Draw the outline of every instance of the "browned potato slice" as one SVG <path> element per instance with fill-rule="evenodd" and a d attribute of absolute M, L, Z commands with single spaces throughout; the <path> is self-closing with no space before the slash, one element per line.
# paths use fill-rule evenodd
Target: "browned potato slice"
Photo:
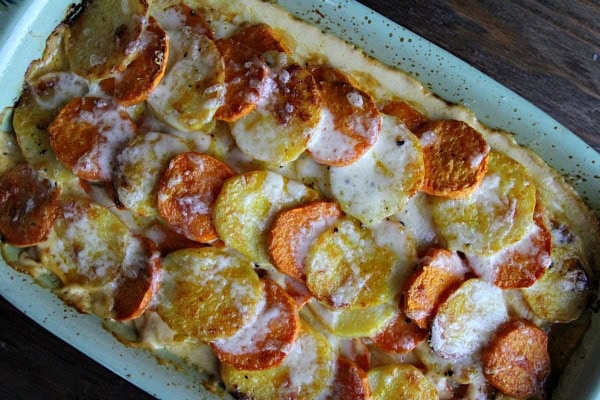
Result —
<path fill-rule="evenodd" d="M 339 356 L 336 363 L 336 371 L 331 390 L 332 395 L 332 399 L 341 400 L 371 400 L 371 391 L 367 374 L 353 361 L 343 356 Z"/>
<path fill-rule="evenodd" d="M 217 234 L 212 221 L 212 210 L 214 202 L 222 187 L 224 181 L 235 173 L 225 164 L 207 154 L 194 152 L 186 152 L 176 156 L 171 160 L 167 169 L 162 175 L 158 185 L 158 211 L 168 224 L 177 232 L 192 240 L 204 243 L 212 242 L 218 238 Z"/>
<path fill-rule="evenodd" d="M 291 54 L 290 50 L 283 42 L 277 33 L 267 24 L 257 24 L 255 25 L 247 25 L 237 30 L 231 38 L 232 39 L 252 49 L 260 54 L 271 51 Z"/>
<path fill-rule="evenodd" d="M 425 165 L 425 178 L 422 190 L 429 194 L 451 198 L 464 198 L 473 192 L 480 184 L 487 170 L 488 157 L 490 149 L 482 135 L 466 123 L 458 120 L 443 120 L 439 121 L 433 121 L 419 127 L 415 132 L 420 139 L 423 149 Z"/>
<path fill-rule="evenodd" d="M 284 209 L 293 207 L 306 202 L 315 200 L 319 197 L 317 192 L 299 183 L 272 172 L 264 171 L 254 171 L 233 177 L 226 181 L 215 203 L 213 210 L 213 218 L 217 232 L 226 245 L 238 251 L 255 262 L 269 262 L 269 256 L 267 250 L 267 240 L 268 230 L 277 213 Z"/>
<path fill-rule="evenodd" d="M 131 235 L 126 225 L 107 209 L 89 200 L 70 198 L 62 202 L 61 214 L 56 221 L 47 241 L 38 245 L 42 263 L 58 276 L 65 285 L 75 284 L 89 287 L 100 286 L 112 281 L 119 275 Z"/>
<path fill-rule="evenodd" d="M 216 41 L 217 48 L 223 57 L 225 65 L 225 80 L 226 90 L 224 102 L 215 114 L 215 118 L 228 122 L 232 122 L 246 115 L 254 109 L 264 93 L 264 88 L 268 78 L 269 70 L 262 56 L 251 49 L 231 39 L 220 39 Z"/>
<path fill-rule="evenodd" d="M 114 167 L 116 154 L 124 147 L 127 142 L 135 136 L 137 128 L 124 108 L 120 108 L 114 101 L 96 97 L 80 97 L 72 100 L 62 109 L 57 117 L 49 126 L 50 144 L 58 159 L 71 169 L 76 176 L 89 181 L 106 182 L 111 181 Z"/>
<path fill-rule="evenodd" d="M 288 350 L 288 355 L 280 365 L 276 367 L 260 371 L 237 370 L 226 365 L 222 367 L 221 374 L 227 389 L 237 397 L 267 400 L 278 400 L 284 398 L 307 400 L 318 398 L 327 389 L 334 372 L 334 354 L 326 338 L 307 323 L 301 320 L 301 329 L 295 342 Z"/>
<path fill-rule="evenodd" d="M 509 157 L 497 152 L 490 152 L 488 170 L 480 186 L 468 197 L 461 199 L 448 199 L 437 197 L 432 199 L 433 217 L 439 230 L 447 242 L 450 249 L 478 255 L 491 255 L 522 239 L 533 223 L 533 215 L 536 202 L 536 188 L 528 174 L 526 168 Z"/>
<path fill-rule="evenodd" d="M 257 315 L 263 290 L 259 279 L 248 260 L 244 258 L 213 247 L 180 250 L 171 253 L 163 259 L 164 277 L 158 294 L 160 301 L 157 307 L 157 312 L 170 328 L 176 332 L 208 342 L 215 339 L 228 337 L 233 335 L 254 319 Z"/>
<path fill-rule="evenodd" d="M 143 33 L 141 38 L 142 48 L 126 69 L 115 76 L 105 79 L 100 82 L 101 89 L 107 94 L 113 97 L 121 104 L 125 106 L 130 106 L 144 101 L 159 83 L 165 73 L 169 52 L 169 41 L 166 33 L 160 26 L 152 16 L 149 21 L 149 25 Z"/>
<path fill-rule="evenodd" d="M 410 131 L 414 131 L 426 122 L 427 118 L 413 106 L 407 102 L 400 100 L 392 100 L 385 103 L 381 108 L 381 112 L 384 114 L 390 115 L 397 118 L 405 124 Z"/>
<path fill-rule="evenodd" d="M 123 71 L 135 55 L 139 45 L 138 41 L 142 31 L 145 17 L 148 10 L 148 3 L 144 0 L 104 0 L 102 1 L 85 1 L 77 11 L 75 16 L 69 20 L 70 30 L 65 43 L 66 52 L 73 72 L 92 80 L 105 78 L 112 73 Z"/>
<path fill-rule="evenodd" d="M 300 326 L 298 311 L 295 302 L 285 291 L 274 282 L 268 279 L 263 279 L 264 291 L 264 305 L 259 311 L 256 319 L 229 338 L 215 340 L 210 343 L 211 347 L 215 352 L 220 361 L 237 369 L 248 370 L 263 370 L 280 365 L 287 355 L 286 349 L 295 342 Z"/>
<path fill-rule="evenodd" d="M 426 329 L 422 329 L 406 317 L 403 310 L 398 309 L 393 316 L 376 335 L 372 337 L 373 342 L 381 349 L 387 352 L 396 353 L 406 353 L 410 352 L 421 342 L 427 338 L 429 333 Z"/>
<path fill-rule="evenodd" d="M 372 393 L 373 400 L 419 399 L 421 400 L 438 399 L 437 391 L 433 385 L 418 368 L 409 364 L 399 364 L 395 365 L 382 366 L 372 369 L 368 372 L 368 377 Z"/>
<path fill-rule="evenodd" d="M 41 176 L 37 171 L 27 164 L 21 164 L 0 176 L 0 232 L 4 240 L 14 246 L 22 247 L 34 245 L 45 240 L 60 212 L 60 207 L 58 199 L 61 190 L 55 184 Z"/>
<path fill-rule="evenodd" d="M 317 83 L 328 82 L 333 83 L 338 82 L 352 84 L 351 77 L 340 70 L 336 68 L 321 64 L 316 65 L 310 65 L 308 68 Z"/>
<path fill-rule="evenodd" d="M 310 139 L 315 133 L 320 119 L 321 99 L 317 86 L 311 74 L 298 64 L 291 64 L 277 71 L 271 83 L 264 86 L 264 101 L 259 102 L 255 110 L 232 124 L 232 133 L 239 148 L 248 155 L 256 159 L 274 165 L 284 165 L 297 159 L 306 149 Z M 269 142 L 269 146 L 264 145 Z"/>

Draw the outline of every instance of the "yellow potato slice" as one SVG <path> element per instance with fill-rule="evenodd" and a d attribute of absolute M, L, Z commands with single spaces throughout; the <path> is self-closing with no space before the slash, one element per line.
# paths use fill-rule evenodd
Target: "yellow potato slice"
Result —
<path fill-rule="evenodd" d="M 216 339 L 230 337 L 256 317 L 263 292 L 263 287 L 250 262 L 244 258 L 213 247 L 179 250 L 171 253 L 163 259 L 163 280 L 158 294 L 159 302 L 156 310 L 169 327 L 176 332 L 207 342 Z"/>
<path fill-rule="evenodd" d="M 362 337 L 370 337 L 374 335 L 387 324 L 394 315 L 397 309 L 396 305 L 389 303 L 366 308 L 350 309 L 340 309 L 332 310 L 322 305 L 317 301 L 313 299 L 307 303 L 309 308 L 318 320 L 332 333 L 341 337 L 355 338 Z"/>
<path fill-rule="evenodd" d="M 144 20 L 148 10 L 148 3 L 144 0 L 105 0 L 84 2 L 74 17 L 69 20 L 70 30 L 66 38 L 65 47 L 72 71 L 89 79 L 102 79 L 113 73 L 123 71 L 138 51 L 139 43 L 138 41 L 143 30 Z"/>
<path fill-rule="evenodd" d="M 285 209 L 294 207 L 309 201 L 317 200 L 319 196 L 317 192 L 299 183 L 272 172 L 264 171 L 254 171 L 232 177 L 225 182 L 213 206 L 213 219 L 219 237 L 224 241 L 226 245 L 238 251 L 255 262 L 269 262 L 267 238 L 270 226 L 277 213 Z"/>
<path fill-rule="evenodd" d="M 467 357 L 457 360 L 450 358 L 444 358 L 435 353 L 427 341 L 423 341 L 412 351 L 418 361 L 424 365 L 428 371 L 435 375 L 449 377 L 454 382 L 464 385 L 485 381 L 481 364 L 479 360 Z"/>
<path fill-rule="evenodd" d="M 409 364 L 398 364 L 378 367 L 368 371 L 368 377 L 371 388 L 373 400 L 387 400 L 406 399 L 433 400 L 438 399 L 438 393 L 434 386 L 420 370 L 414 366 Z"/>
<path fill-rule="evenodd" d="M 335 361 L 334 353 L 325 337 L 301 319 L 301 329 L 295 342 L 289 349 L 288 355 L 280 365 L 274 368 L 260 371 L 237 370 L 225 365 L 222 366 L 221 374 L 227 389 L 237 397 L 267 400 L 289 399 L 306 400 L 318 398 L 327 388 L 330 381 L 333 377 Z"/>
<path fill-rule="evenodd" d="M 424 174 L 424 167 L 422 151 L 417 138 L 403 125 L 396 122 L 392 117 L 383 116 L 383 125 L 377 141 L 370 150 L 355 162 L 347 166 L 330 168 L 330 175 L 331 191 L 345 212 L 367 224 L 374 224 L 400 211 L 412 196 L 420 189 Z M 365 196 L 367 190 L 369 195 Z"/>
<path fill-rule="evenodd" d="M 314 133 L 320 119 L 321 99 L 317 86 L 310 72 L 297 64 L 291 64 L 277 71 L 272 79 L 263 86 L 262 101 L 257 104 L 256 109 L 240 119 L 232 123 L 232 132 L 237 144 L 243 152 L 257 159 L 273 165 L 284 165 L 295 160 L 306 150 L 309 140 Z"/>
<path fill-rule="evenodd" d="M 488 170 L 480 186 L 467 198 L 454 200 L 439 198 L 432 198 L 433 217 L 441 233 L 446 240 L 450 249 L 478 255 L 490 255 L 522 239 L 533 223 L 533 215 L 536 202 L 536 188 L 525 167 L 505 155 L 492 151 L 489 156 Z"/>
<path fill-rule="evenodd" d="M 19 148 L 14 132 L 5 132 L 0 129 L 0 174 L 3 174 L 15 167 L 19 164 L 25 162 L 23 155 Z M 4 115 L 0 113 L 0 121 Z"/>
<path fill-rule="evenodd" d="M 170 159 L 176 155 L 190 150 L 189 146 L 182 140 L 176 136 L 154 132 L 150 132 L 143 135 L 139 135 L 129 142 L 117 157 L 114 178 L 114 182 L 119 199 L 124 206 L 137 214 L 144 216 L 154 216 L 158 214 L 157 207 L 157 193 L 159 179 L 168 166 Z"/>
<path fill-rule="evenodd" d="M 555 225 L 551 231 L 553 238 L 552 263 L 543 276 L 533 285 L 522 290 L 525 300 L 536 315 L 550 322 L 569 322 L 578 318 L 589 303 L 591 294 L 591 280 L 580 260 L 585 259 L 581 250 L 580 243 L 574 242 L 574 238 L 569 235 L 566 227 Z"/>
<path fill-rule="evenodd" d="M 437 354 L 446 358 L 458 359 L 471 356 L 480 352 L 483 346 L 487 344 L 492 335 L 500 325 L 508 320 L 508 314 L 501 289 L 478 278 L 474 278 L 466 281 L 456 290 L 448 298 L 439 308 L 432 324 L 430 345 Z"/>
<path fill-rule="evenodd" d="M 153 92 L 149 96 L 147 101 L 159 118 L 164 122 L 178 130 L 185 131 L 193 131 L 207 129 L 219 107 L 223 104 L 225 92 L 225 67 L 223 59 L 214 42 L 204 35 L 198 35 L 187 29 L 188 35 L 183 35 L 179 51 L 171 51 L 165 75 Z M 172 39 L 170 43 L 176 42 Z"/>
<path fill-rule="evenodd" d="M 90 287 L 103 285 L 114 280 L 119 274 L 125 255 L 127 245 L 132 237 L 126 225 L 107 209 L 89 200 L 70 198 L 63 201 L 62 205 L 61 214 L 56 221 L 47 241 L 38 245 L 42 263 L 58 276 L 65 285 L 76 284 Z"/>
<path fill-rule="evenodd" d="M 351 309 L 371 307 L 390 302 L 398 292 L 403 280 L 410 271 L 416 260 L 413 238 L 406 233 L 401 224 L 386 221 L 372 230 L 365 227 L 351 217 L 344 217 L 322 233 L 316 240 L 307 257 L 305 272 L 307 287 L 319 301 L 331 308 L 347 308 Z"/>

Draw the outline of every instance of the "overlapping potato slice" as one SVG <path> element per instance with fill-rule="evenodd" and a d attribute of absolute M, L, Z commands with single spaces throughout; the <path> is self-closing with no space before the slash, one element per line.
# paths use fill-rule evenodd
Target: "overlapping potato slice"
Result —
<path fill-rule="evenodd" d="M 234 33 L 230 38 L 252 49 L 258 53 L 261 54 L 268 52 L 275 52 L 291 54 L 290 49 L 285 44 L 275 30 L 268 25 L 263 23 L 243 26 Z"/>
<path fill-rule="evenodd" d="M 417 357 L 417 363 L 424 365 L 429 372 L 433 375 L 450 377 L 453 382 L 463 385 L 477 384 L 478 382 L 485 381 L 485 377 L 483 375 L 481 363 L 477 360 L 478 354 L 473 357 L 465 357 L 461 359 L 445 358 L 439 355 L 430 347 L 429 343 L 425 341 L 420 343 L 414 350 L 412 354 Z"/>
<path fill-rule="evenodd" d="M 402 125 L 396 123 L 393 118 L 384 116 L 382 130 L 376 143 L 369 152 L 352 164 L 341 167 L 331 167 L 330 172 L 331 191 L 345 212 L 367 224 L 374 224 L 393 214 L 397 213 L 420 188 L 423 180 L 424 172 L 423 157 L 419 143 L 415 136 Z M 365 196 L 366 189 L 370 195 Z"/>
<path fill-rule="evenodd" d="M 427 118 L 412 105 L 405 101 L 395 99 L 385 103 L 381 108 L 380 111 L 384 114 L 390 115 L 399 119 L 410 131 L 414 131 L 426 122 Z"/>
<path fill-rule="evenodd" d="M 49 126 L 50 144 L 58 159 L 69 168 L 79 177 L 91 181 L 101 181 L 106 182 L 111 180 L 116 155 L 136 133 L 136 127 L 126 110 L 121 108 L 113 101 L 97 97 L 80 97 L 74 99 L 62 108 L 56 119 Z"/>
<path fill-rule="evenodd" d="M 38 245 L 42 263 L 58 276 L 65 285 L 74 284 L 92 287 L 102 285 L 112 281 L 119 275 L 126 253 L 127 246 L 131 239 L 131 234 L 126 225 L 107 209 L 87 199 L 68 198 L 62 201 L 61 212 L 49 234 L 47 241 Z"/>
<path fill-rule="evenodd" d="M 212 208 L 215 200 L 220 191 L 225 180 L 235 174 L 226 164 L 206 154 L 194 152 L 186 152 L 173 157 L 161 178 L 158 187 L 158 210 L 162 218 L 177 232 L 189 239 L 204 243 L 215 241 L 218 237 L 212 221 Z"/>
<path fill-rule="evenodd" d="M 158 183 L 171 158 L 180 153 L 190 151 L 188 144 L 176 136 L 154 132 L 149 132 L 143 135 L 139 135 L 129 142 L 117 157 L 113 180 L 121 203 L 130 210 L 140 215 L 147 216 L 157 215 L 157 197 Z"/>
<path fill-rule="evenodd" d="M 189 36 L 190 34 L 203 35 L 214 41 L 214 33 L 212 28 L 200 11 L 194 9 L 182 2 L 164 7 L 164 3 L 154 2 L 151 6 L 150 14 L 156 18 L 162 27 L 168 32 L 171 37 L 175 39 L 176 51 L 177 49 L 177 43 L 181 41 L 182 35 Z"/>
<path fill-rule="evenodd" d="M 437 354 L 446 358 L 459 359 L 477 354 L 488 341 L 500 325 L 508 320 L 508 315 L 501 289 L 476 277 L 466 281 L 441 304 L 432 323 L 430 345 Z"/>
<path fill-rule="evenodd" d="M 391 319 L 383 326 L 382 330 L 372 337 L 373 342 L 381 349 L 387 352 L 396 353 L 407 353 L 412 351 L 417 345 L 428 337 L 429 332 L 421 328 L 412 321 L 408 319 L 403 310 L 397 309 Z"/>
<path fill-rule="evenodd" d="M 317 81 L 323 102 L 323 107 L 321 111 L 321 119 L 315 139 L 308 142 L 308 149 L 311 155 L 317 162 L 329 165 L 340 166 L 352 164 L 366 153 L 377 140 L 382 127 L 382 120 L 374 100 L 371 96 L 349 82 L 337 81 Z"/>
<path fill-rule="evenodd" d="M 284 165 L 297 159 L 305 150 L 311 137 L 315 134 L 317 125 L 320 119 L 321 99 L 317 86 L 311 74 L 298 64 L 290 64 L 276 71 L 274 76 L 264 87 L 263 101 L 258 103 L 256 109 L 244 117 L 232 123 L 232 133 L 239 148 L 245 153 L 257 159 L 273 165 Z"/>
<path fill-rule="evenodd" d="M 368 372 L 368 377 L 372 393 L 373 400 L 417 399 L 424 400 L 433 399 L 438 399 L 437 391 L 433 385 L 418 368 L 409 364 L 398 364 L 394 365 L 383 366 L 372 369 Z"/>
<path fill-rule="evenodd" d="M 11 245 L 19 247 L 32 246 L 46 239 L 54 223 L 60 212 L 59 197 L 61 190 L 56 184 L 45 178 L 28 164 L 20 164 L 2 175 L 0 179 L 0 232 L 4 240 Z"/>
<path fill-rule="evenodd" d="M 317 83 L 323 82 L 336 83 L 345 83 L 354 84 L 354 82 L 350 76 L 338 69 L 324 64 L 315 64 L 308 67 L 308 68 Z"/>
<path fill-rule="evenodd" d="M 264 304 L 258 312 L 256 319 L 243 327 L 232 336 L 224 339 L 218 339 L 209 343 L 220 361 L 237 369 L 248 370 L 262 370 L 274 367 L 281 364 L 297 336 L 300 325 L 298 313 L 295 302 L 285 291 L 274 282 L 268 279 L 263 279 L 264 291 Z"/>
<path fill-rule="evenodd" d="M 178 333 L 208 342 L 217 339 L 231 336 L 255 319 L 258 313 L 263 290 L 259 279 L 248 260 L 232 253 L 212 247 L 178 250 L 167 255 L 163 260 L 163 279 L 159 293 L 159 303 L 156 310 L 169 327 Z"/>
<path fill-rule="evenodd" d="M 524 237 L 519 241 L 491 256 L 472 256 L 467 253 L 467 259 L 471 268 L 484 279 L 503 289 L 523 288 L 533 285 L 545 272 L 552 262 L 551 256 L 552 242 L 551 233 L 545 224 L 541 206 L 537 203 L 534 214 L 534 223 Z"/>
<path fill-rule="evenodd" d="M 566 226 L 554 226 L 552 230 L 553 239 L 552 260 L 551 266 L 545 271 L 544 275 L 531 286 L 522 290 L 523 295 L 530 307 L 536 315 L 550 322 L 569 322 L 578 318 L 589 303 L 591 291 L 591 283 L 590 278 L 584 266 L 580 260 L 584 259 L 580 250 L 580 246 L 570 234 Z"/>
<path fill-rule="evenodd" d="M 226 365 L 222 366 L 221 375 L 227 389 L 236 396 L 265 400 L 275 400 L 285 398 L 291 398 L 301 400 L 307 400 L 316 398 L 326 390 L 329 382 L 333 377 L 335 364 L 334 353 L 325 337 L 301 319 L 301 329 L 296 340 L 289 350 L 287 356 L 279 366 L 260 371 L 237 370 Z"/>
<path fill-rule="evenodd" d="M 428 250 L 421 260 L 418 267 L 405 284 L 403 300 L 403 308 L 406 315 L 418 326 L 424 329 L 428 327 L 440 304 L 459 284 L 463 282 L 468 271 L 462 260 L 457 254 L 441 248 L 433 248 Z"/>
<path fill-rule="evenodd" d="M 305 269 L 307 286 L 317 299 L 331 308 L 347 308 L 351 309 L 371 307 L 390 302 L 399 291 L 399 285 L 414 261 L 414 243 L 401 224 L 384 221 L 377 231 L 370 230 L 352 218 L 344 217 L 326 230 L 317 238 L 308 255 Z"/>
<path fill-rule="evenodd" d="M 322 305 L 317 301 L 313 299 L 308 302 L 308 307 L 319 321 L 332 333 L 338 336 L 351 338 L 370 337 L 374 335 L 386 325 L 394 315 L 397 310 L 395 306 L 390 303 L 382 304 L 371 307 L 352 309 L 340 309 L 332 310 Z"/>
<path fill-rule="evenodd" d="M 10 170 L 20 164 L 27 161 L 24 158 L 23 154 L 19 148 L 16 137 L 13 132 L 6 132 L 0 127 L 0 175 Z M 0 123 L 4 115 L 0 112 Z"/>
<path fill-rule="evenodd" d="M 446 199 L 438 197 L 432 199 L 432 208 L 434 220 L 450 249 L 478 255 L 491 255 L 522 239 L 533 223 L 533 215 L 536 202 L 536 189 L 533 181 L 529 178 L 526 168 L 507 156 L 497 152 L 490 152 L 488 170 L 481 184 L 469 197 L 462 199 Z"/>
<path fill-rule="evenodd" d="M 144 26 L 144 22 L 148 9 L 148 3 L 144 0 L 110 0 L 106 1 L 87 1 L 77 10 L 76 15 L 68 21 L 70 29 L 66 39 L 65 47 L 72 71 L 89 79 L 102 79 L 113 73 L 123 71 L 139 49 L 139 40 Z"/>
<path fill-rule="evenodd" d="M 274 266 L 281 272 L 294 277 L 301 281 L 306 280 L 304 271 L 307 253 L 315 238 L 344 214 L 335 202 L 318 201 L 295 208 L 283 211 L 276 216 L 270 229 L 268 241 L 268 249 Z"/>
<path fill-rule="evenodd" d="M 255 262 L 270 262 L 267 250 L 267 240 L 268 230 L 277 213 L 287 208 L 291 208 L 303 203 L 316 200 L 318 196 L 317 192 L 299 183 L 272 172 L 264 171 L 253 171 L 233 177 L 226 181 L 213 207 L 213 219 L 219 237 L 224 241 L 226 245 L 238 251 Z"/>
<path fill-rule="evenodd" d="M 335 369 L 335 376 L 331 388 L 331 398 L 338 400 L 371 400 L 371 391 L 367 374 L 353 361 L 343 356 L 338 356 Z"/>
<path fill-rule="evenodd" d="M 160 222 L 156 222 L 147 227 L 142 233 L 147 238 L 154 242 L 160 252 L 164 255 L 174 251 L 187 248 L 204 247 L 204 245 L 198 242 L 189 239 L 184 236 L 179 234 L 170 228 Z"/>
<path fill-rule="evenodd" d="M 425 177 L 422 190 L 429 194 L 451 198 L 463 198 L 472 193 L 480 184 L 486 172 L 490 149 L 482 135 L 463 121 L 453 120 L 442 120 L 428 122 L 415 130 L 415 134 L 419 137 L 423 150 L 425 166 Z"/>
<path fill-rule="evenodd" d="M 232 39 L 220 39 L 215 42 L 224 60 L 225 70 L 225 81 L 226 89 L 224 103 L 216 112 L 215 117 L 220 120 L 231 122 L 243 117 L 252 111 L 265 94 L 266 85 L 269 75 L 269 69 L 261 55 L 251 49 Z"/>
<path fill-rule="evenodd" d="M 100 87 L 105 93 L 114 98 L 121 104 L 125 106 L 129 106 L 143 102 L 159 83 L 165 72 L 169 55 L 169 41 L 166 33 L 161 27 L 155 19 L 151 17 L 148 25 L 142 34 L 140 41 L 141 48 L 135 57 L 128 65 L 126 69 L 115 76 L 105 79 L 100 82 Z"/>
<path fill-rule="evenodd" d="M 516 398 L 525 398 L 542 393 L 544 384 L 550 374 L 550 357 L 548 351 L 548 338 L 545 332 L 530 322 L 518 319 L 507 322 L 498 329 L 491 342 L 484 350 L 482 355 L 483 371 L 485 376 L 496 388 L 500 389 L 503 393 Z"/>
<path fill-rule="evenodd" d="M 225 67 L 223 59 L 214 42 L 204 35 L 198 35 L 191 29 L 187 29 L 181 37 L 180 48 L 176 50 L 174 38 L 170 42 L 172 46 L 165 75 L 153 92 L 147 98 L 148 103 L 159 118 L 169 125 L 181 131 L 193 131 L 205 129 L 212 120 L 217 110 L 223 103 L 225 92 Z"/>

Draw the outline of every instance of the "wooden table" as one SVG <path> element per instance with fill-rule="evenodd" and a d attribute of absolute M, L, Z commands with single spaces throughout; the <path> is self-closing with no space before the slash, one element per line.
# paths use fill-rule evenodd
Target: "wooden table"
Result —
<path fill-rule="evenodd" d="M 600 151 L 600 25 L 600 7 L 596 0 L 575 0 L 567 2 L 560 0 L 507 0 L 503 1 L 429 0 L 410 1 L 378 0 L 360 0 L 366 5 L 456 55 L 535 104 L 582 138 L 596 149 Z M 0 399 L 144 399 L 150 396 L 104 368 L 45 331 L 0 298 Z"/>

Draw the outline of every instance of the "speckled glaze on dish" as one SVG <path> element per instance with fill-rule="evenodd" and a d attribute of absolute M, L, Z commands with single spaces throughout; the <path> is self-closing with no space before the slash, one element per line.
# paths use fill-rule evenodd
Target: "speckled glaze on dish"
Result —
<path fill-rule="evenodd" d="M 346 0 L 278 0 L 280 4 L 299 18 L 317 25 L 324 31 L 339 36 L 363 49 L 368 54 L 389 65 L 398 67 L 410 73 L 432 91 L 448 101 L 461 103 L 472 109 L 480 120 L 492 127 L 514 132 L 518 142 L 532 149 L 572 182 L 587 203 L 599 213 L 600 209 L 600 155 L 565 128 L 534 106 L 515 94 L 439 48 L 354 1 Z M 100 321 L 95 317 L 81 315 L 69 309 L 49 291 L 36 285 L 27 277 L 0 263 L 0 294 L 41 325 L 110 369 L 157 397 L 166 399 L 207 398 L 219 398 L 203 390 L 201 377 L 191 371 L 183 372 L 158 362 L 148 353 L 123 346 L 102 328 Z M 46 38 L 53 28 L 62 20 L 71 0 L 32 0 L 19 2 L 7 11 L 0 9 L 0 88 L 0 109 L 12 105 L 19 95 L 25 70 L 31 61 L 41 55 Z M 581 349 L 565 374 L 555 398 L 569 398 L 587 399 L 600 398 L 600 369 L 595 364 L 594 356 L 600 349 L 600 339 L 588 334 Z M 594 318 L 590 333 L 600 330 L 600 318 Z"/>

